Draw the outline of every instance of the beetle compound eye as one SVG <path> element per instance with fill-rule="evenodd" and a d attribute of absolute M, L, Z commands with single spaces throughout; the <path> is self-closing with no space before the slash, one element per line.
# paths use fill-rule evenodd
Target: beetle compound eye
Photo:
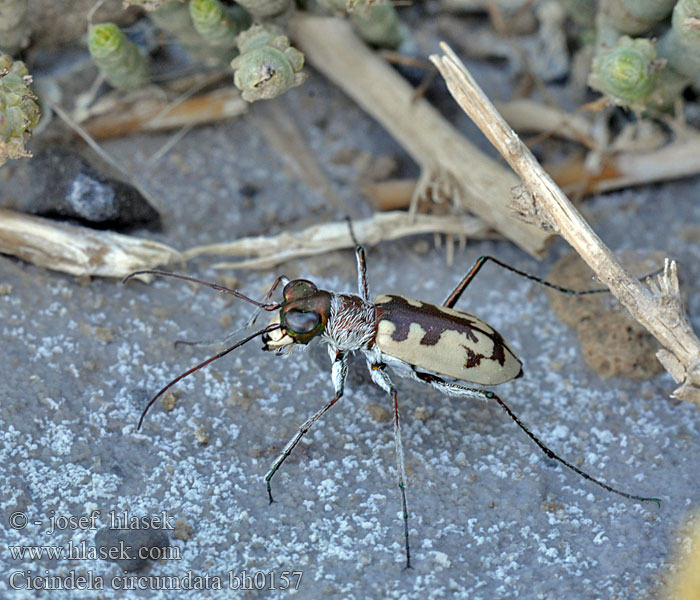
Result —
<path fill-rule="evenodd" d="M 313 312 L 289 311 L 285 316 L 284 322 L 285 328 L 296 334 L 304 334 L 312 332 L 318 325 L 320 321 L 320 317 L 317 313 Z"/>
<path fill-rule="evenodd" d="M 311 295 L 319 289 L 310 281 L 302 279 L 297 279 L 287 283 L 283 291 L 283 295 L 286 301 L 291 301 L 306 297 Z"/>

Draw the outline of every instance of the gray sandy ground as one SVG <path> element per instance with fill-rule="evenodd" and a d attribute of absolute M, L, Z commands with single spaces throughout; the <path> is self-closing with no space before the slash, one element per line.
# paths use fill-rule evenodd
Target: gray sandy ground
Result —
<path fill-rule="evenodd" d="M 613 485 L 634 493 L 661 497 L 661 508 L 620 498 L 549 462 L 496 405 L 447 398 L 415 383 L 399 380 L 414 569 L 405 571 L 389 397 L 370 383 L 363 361 L 352 361 L 346 396 L 311 431 L 273 481 L 276 503 L 268 505 L 263 476 L 279 451 L 304 420 L 332 396 L 326 349 L 313 346 L 282 359 L 262 352 L 257 341 L 182 382 L 175 408 L 167 414 L 157 402 L 140 433 L 134 429 L 145 402 L 167 381 L 212 352 L 207 349 L 173 347 L 173 340 L 217 337 L 246 322 L 251 307 L 216 293 L 170 280 L 124 286 L 112 280 L 81 281 L 0 256 L 0 279 L 12 289 L 0 298 L 0 329 L 2 337 L 0 436 L 0 598 L 98 598 L 96 590 L 39 592 L 9 588 L 10 573 L 31 570 L 33 575 L 91 574 L 103 578 L 104 598 L 229 598 L 234 575 L 264 573 L 279 587 L 284 570 L 303 572 L 298 591 L 245 591 L 243 597 L 356 598 L 657 599 L 681 518 L 698 502 L 697 474 L 700 470 L 700 416 L 696 407 L 668 399 L 674 384 L 666 374 L 649 381 L 599 378 L 584 367 L 573 332 L 554 319 L 541 288 L 489 265 L 459 303 L 496 327 L 523 358 L 526 376 L 497 390 L 539 437 L 562 456 Z M 286 223 L 323 211 L 323 200 L 294 179 L 256 131 L 252 118 L 193 130 L 154 169 L 144 165 L 166 136 L 128 137 L 105 146 L 160 202 L 166 230 L 150 236 L 179 248 L 252 234 L 283 231 Z M 612 249 L 662 249 L 679 260 L 695 329 L 700 328 L 697 179 L 604 196 L 587 205 L 592 223 Z M 131 575 L 161 577 L 218 576 L 224 590 L 173 592 L 156 588 L 160 579 L 125 580 L 115 564 L 99 560 L 13 558 L 9 547 L 94 545 L 95 529 L 79 528 L 45 533 L 52 516 L 81 516 L 127 510 L 138 516 L 166 513 L 191 525 L 189 540 L 170 539 L 179 554 Z M 560 243 L 540 265 L 506 242 L 470 242 L 448 267 L 444 253 L 426 236 L 368 248 L 371 289 L 440 302 L 480 254 L 492 254 L 520 268 L 542 274 L 566 248 Z M 342 196 L 357 204 L 353 166 L 335 164 L 328 158 L 347 146 L 376 154 L 401 152 L 371 119 L 318 78 L 283 98 Z M 274 271 L 235 273 L 242 291 L 260 298 L 278 272 L 311 278 L 325 289 L 355 291 L 354 257 L 350 251 L 287 264 Z M 181 269 L 209 280 L 220 277 L 203 258 Z M 8 521 L 14 512 L 26 513 L 29 525 L 14 530 Z M 244 185 L 255 185 L 260 192 L 249 201 L 239 192 Z M 147 589 L 117 592 L 114 585 L 138 584 Z M 196 440 L 201 426 L 210 438 L 205 445 Z"/>

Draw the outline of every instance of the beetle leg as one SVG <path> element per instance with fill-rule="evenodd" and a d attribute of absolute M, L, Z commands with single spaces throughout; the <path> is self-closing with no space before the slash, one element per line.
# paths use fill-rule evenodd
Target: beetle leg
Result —
<path fill-rule="evenodd" d="M 332 378 L 336 393 L 334 398 L 305 422 L 299 429 L 295 435 L 286 445 L 265 476 L 268 495 L 271 504 L 273 500 L 271 490 L 271 480 L 280 467 L 312 425 L 336 403 L 343 395 L 345 383 L 347 375 L 347 360 L 344 353 L 337 352 L 332 367 Z"/>
<path fill-rule="evenodd" d="M 563 287 L 515 268 L 491 256 L 480 256 L 470 270 L 445 300 L 442 305 L 452 309 L 469 284 L 474 278 L 483 265 L 489 260 L 501 267 L 518 275 L 536 282 L 542 285 L 568 295 L 586 295 L 604 293 L 608 293 L 611 291 L 606 288 L 599 288 L 579 291 Z M 663 270 L 661 269 L 640 277 L 638 281 L 643 281 Z"/>
<path fill-rule="evenodd" d="M 360 246 L 356 246 L 356 255 L 358 274 L 358 283 L 359 293 L 363 300 L 370 303 L 369 293 L 369 289 L 367 277 L 366 258 L 364 247 Z"/>
<path fill-rule="evenodd" d="M 566 294 L 576 295 L 607 292 L 610 290 L 604 289 L 590 290 L 579 292 L 558 286 L 535 276 L 519 270 L 491 256 L 482 256 L 477 259 L 474 265 L 445 300 L 443 306 L 453 308 L 469 284 L 475 277 L 479 271 L 487 261 L 491 261 L 503 268 L 526 278 Z"/>
<path fill-rule="evenodd" d="M 355 249 L 358 275 L 358 286 L 359 294 L 365 302 L 370 302 L 368 282 L 367 280 L 366 257 L 364 247 L 360 245 L 354 233 L 352 222 L 349 216 L 346 216 L 346 220 L 348 225 L 350 235 L 352 240 L 355 245 Z"/>
<path fill-rule="evenodd" d="M 266 294 L 262 301 L 263 304 L 268 303 L 272 295 L 279 285 L 281 283 L 285 284 L 289 282 L 289 280 L 286 276 L 282 275 L 277 277 L 273 284 L 269 290 Z M 263 309 L 262 307 L 257 307 L 253 314 L 249 319 L 246 324 L 246 328 L 250 328 L 254 325 L 256 320 Z"/>
<path fill-rule="evenodd" d="M 560 457 L 540 440 L 526 427 L 501 398 L 491 391 L 473 388 L 468 388 L 455 383 L 446 382 L 436 376 L 418 373 L 418 377 L 446 395 L 478 397 L 488 400 L 495 400 L 508 415 L 543 452 L 548 458 L 556 460 L 585 479 L 594 483 L 608 491 L 617 494 L 626 498 L 643 502 L 654 502 L 660 505 L 660 499 L 651 497 L 644 497 L 627 493 L 616 489 L 593 477 Z"/>
<path fill-rule="evenodd" d="M 385 370 L 385 365 L 378 363 L 372 363 L 368 361 L 368 367 L 373 381 L 380 387 L 392 396 L 393 400 L 394 416 L 394 432 L 398 479 L 398 485 L 401 493 L 404 525 L 405 546 L 406 560 L 406 568 L 411 568 L 410 559 L 409 529 L 408 524 L 408 512 L 405 485 L 406 478 L 403 451 L 401 439 L 397 390 Z"/>

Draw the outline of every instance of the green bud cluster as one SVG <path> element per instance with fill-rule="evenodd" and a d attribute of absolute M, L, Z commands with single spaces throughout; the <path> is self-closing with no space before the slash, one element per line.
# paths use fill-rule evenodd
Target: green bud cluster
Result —
<path fill-rule="evenodd" d="M 682 96 L 683 90 L 700 76 L 700 0 L 605 0 L 599 3 L 595 21 L 589 16 L 589 23 L 584 22 L 584 15 L 590 14 L 591 0 L 560 0 L 567 10 L 581 28 L 596 27 L 596 51 L 588 81 L 591 87 L 602 92 L 610 103 L 626 107 L 641 113 L 650 114 L 670 110 Z"/>
<path fill-rule="evenodd" d="M 612 48 L 601 50 L 594 58 L 592 68 L 588 82 L 591 88 L 601 91 L 612 103 L 641 111 L 655 87 L 661 66 L 656 57 L 656 48 L 650 40 L 644 38 L 634 39 L 623 35 Z"/>
<path fill-rule="evenodd" d="M 284 29 L 296 8 L 295 0 L 239 0 L 235 2 L 220 0 L 124 0 L 125 4 L 143 7 L 156 26 L 175 37 L 189 54 L 200 60 L 218 63 L 230 63 L 234 70 L 234 83 L 242 92 L 242 97 L 249 102 L 273 98 L 302 83 L 307 77 L 301 72 L 304 62 L 303 53 L 291 46 Z M 391 0 L 316 0 L 306 3 L 307 10 L 332 12 L 337 15 L 347 15 L 359 37 L 372 45 L 387 48 L 397 48 L 402 42 L 406 34 Z"/>
<path fill-rule="evenodd" d="M 275 26 L 255 25 L 237 37 L 237 42 L 240 53 L 231 63 L 234 72 L 234 83 L 242 92 L 243 99 L 250 102 L 262 99 L 271 99 L 302 83 L 308 77 L 301 72 L 304 62 L 304 56 L 300 51 L 290 45 L 288 38 Z"/>
<path fill-rule="evenodd" d="M 240 6 L 225 6 L 218 0 L 191 0 L 189 6 L 190 15 L 195 29 L 210 45 L 234 48 L 236 36 L 251 25 L 251 19 L 247 12 Z"/>
<path fill-rule="evenodd" d="M 8 160 L 31 156 L 25 148 L 32 131 L 37 124 L 40 116 L 39 108 L 36 102 L 36 97 L 28 87 L 31 82 L 31 78 L 23 62 L 19 61 L 13 61 L 9 55 L 0 54 L 0 167 Z"/>
<path fill-rule="evenodd" d="M 115 88 L 125 90 L 133 90 L 144 86 L 148 80 L 148 63 L 136 44 L 127 39 L 118 26 L 112 23 L 103 23 L 89 27 L 88 35 L 88 47 L 93 60 L 109 83 Z"/>
<path fill-rule="evenodd" d="M 4 165 L 9 158 L 20 158 L 32 155 L 24 147 L 29 140 L 32 131 L 39 121 L 39 107 L 36 102 L 36 97 L 28 87 L 32 80 L 23 62 L 18 60 L 13 62 L 11 57 L 7 54 L 0 54 L 0 166 Z"/>

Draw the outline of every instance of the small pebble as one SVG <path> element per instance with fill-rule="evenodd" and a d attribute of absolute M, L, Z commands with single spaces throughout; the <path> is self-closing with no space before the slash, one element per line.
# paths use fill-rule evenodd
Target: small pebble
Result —
<path fill-rule="evenodd" d="M 162 396 L 161 402 L 163 409 L 167 412 L 171 412 L 175 407 L 177 403 L 177 400 L 180 394 L 176 391 L 170 390 Z"/>
<path fill-rule="evenodd" d="M 391 415 L 390 411 L 383 407 L 375 404 L 368 404 L 367 408 L 371 416 L 374 421 L 379 423 L 388 421 L 391 419 Z"/>
<path fill-rule="evenodd" d="M 174 528 L 173 537 L 179 540 L 186 541 L 192 538 L 193 534 L 193 528 L 184 517 L 179 517 L 174 524 Z"/>
<path fill-rule="evenodd" d="M 210 435 L 202 424 L 195 432 L 194 437 L 198 444 L 204 445 L 208 444 L 210 440 Z"/>
<path fill-rule="evenodd" d="M 415 418 L 421 421 L 425 422 L 430 418 L 431 414 L 424 406 L 419 406 L 414 410 L 414 414 Z"/>

